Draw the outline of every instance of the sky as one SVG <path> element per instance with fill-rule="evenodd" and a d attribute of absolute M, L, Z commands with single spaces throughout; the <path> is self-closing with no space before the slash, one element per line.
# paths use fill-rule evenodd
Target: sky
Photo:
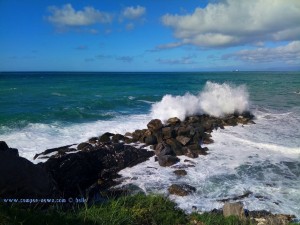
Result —
<path fill-rule="evenodd" d="M 78 0 L 74 1 L 54 0 L 0 0 L 0 71 L 217 71 L 248 70 L 300 70 L 300 0 L 123 0 Z"/>

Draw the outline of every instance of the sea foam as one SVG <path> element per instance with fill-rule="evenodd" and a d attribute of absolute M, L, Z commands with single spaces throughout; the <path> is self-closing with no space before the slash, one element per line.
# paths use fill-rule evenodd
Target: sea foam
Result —
<path fill-rule="evenodd" d="M 153 104 L 151 110 L 151 114 L 152 118 L 156 118 L 160 119 L 164 121 L 172 117 L 177 117 L 182 120 L 183 120 L 188 116 L 205 113 L 209 115 L 219 117 L 236 112 L 241 113 L 248 110 L 249 104 L 249 95 L 247 89 L 245 85 L 236 86 L 225 83 L 221 84 L 211 82 L 207 82 L 204 88 L 204 90 L 197 95 L 195 95 L 188 93 L 182 96 L 165 95 L 160 102 Z"/>

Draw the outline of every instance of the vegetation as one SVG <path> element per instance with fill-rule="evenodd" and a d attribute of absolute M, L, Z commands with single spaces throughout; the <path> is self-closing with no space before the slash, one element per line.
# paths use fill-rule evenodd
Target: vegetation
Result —
<path fill-rule="evenodd" d="M 194 213 L 190 215 L 186 215 L 183 211 L 177 208 L 175 203 L 161 196 L 153 195 L 146 196 L 144 195 L 136 195 L 134 196 L 128 196 L 110 200 L 110 201 L 104 204 L 94 205 L 89 207 L 85 205 L 69 207 L 66 209 L 60 205 L 54 205 L 46 208 L 40 207 L 26 207 L 19 205 L 11 205 L 11 206 L 0 204 L 0 225 L 55 225 L 110 225 L 197 225 L 251 225 L 250 221 L 241 221 L 236 217 L 232 216 L 225 218 L 221 215 L 216 213 L 208 213 L 200 214 Z"/>

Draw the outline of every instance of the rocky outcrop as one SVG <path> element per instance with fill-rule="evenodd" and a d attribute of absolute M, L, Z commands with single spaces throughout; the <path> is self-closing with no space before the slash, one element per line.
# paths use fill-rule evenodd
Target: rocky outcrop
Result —
<path fill-rule="evenodd" d="M 196 188 L 191 186 L 187 184 L 172 184 L 168 189 L 169 193 L 175 195 L 182 196 L 186 196 L 196 191 Z"/>
<path fill-rule="evenodd" d="M 18 156 L 18 149 L 9 148 L 5 142 L 0 141 L 0 198 L 43 198 L 57 195 L 54 183 L 52 179 L 44 169 L 40 166 L 36 165 L 24 158 Z"/>

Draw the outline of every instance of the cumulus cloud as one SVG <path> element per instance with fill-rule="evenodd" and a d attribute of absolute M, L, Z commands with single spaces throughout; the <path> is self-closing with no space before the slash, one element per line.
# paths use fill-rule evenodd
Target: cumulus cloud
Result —
<path fill-rule="evenodd" d="M 111 23 L 113 18 L 114 17 L 110 14 L 105 12 L 102 12 L 92 7 L 84 7 L 83 10 L 79 10 L 77 11 L 73 8 L 71 4 L 66 4 L 61 7 L 61 8 L 54 6 L 47 7 L 51 15 L 45 18 L 53 24 L 59 27 L 74 26 L 85 26 L 94 24 L 99 23 L 105 24 L 106 23 Z"/>
<path fill-rule="evenodd" d="M 179 39 L 181 44 L 190 44 L 203 47 L 218 47 L 233 46 L 243 44 L 254 44 L 269 41 L 291 41 L 300 39 L 300 0 L 253 0 L 249 1 L 231 0 L 224 0 L 209 4 L 204 8 L 196 8 L 192 14 L 181 15 L 173 14 L 167 14 L 162 17 L 162 21 L 163 25 L 172 28 L 174 32 L 174 36 Z"/>
<path fill-rule="evenodd" d="M 122 15 L 124 18 L 129 19 L 136 19 L 141 18 L 144 14 L 145 16 L 146 10 L 146 8 L 138 5 L 139 6 L 134 7 L 134 6 L 127 7 L 123 10 Z"/>
<path fill-rule="evenodd" d="M 222 56 L 222 59 L 225 60 L 231 59 L 240 60 L 249 63 L 260 63 L 277 62 L 284 63 L 292 65 L 300 65 L 300 41 L 294 41 L 284 46 L 280 46 L 273 48 L 259 48 L 251 50 L 242 50 L 235 53 L 227 54 Z"/>

